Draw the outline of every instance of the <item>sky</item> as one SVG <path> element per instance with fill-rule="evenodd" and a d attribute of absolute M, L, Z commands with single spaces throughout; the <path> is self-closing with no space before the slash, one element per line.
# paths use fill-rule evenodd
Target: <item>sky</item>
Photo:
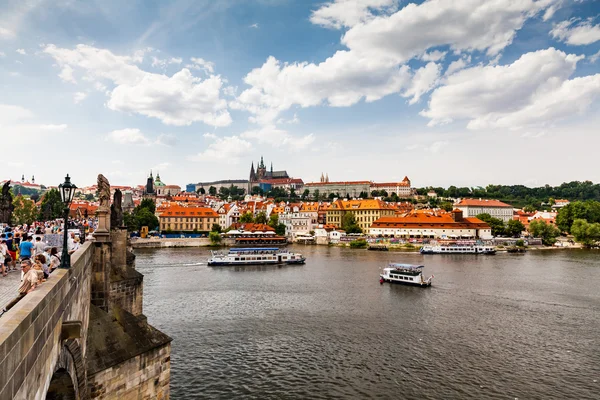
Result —
<path fill-rule="evenodd" d="M 2 0 L 0 10 L 0 179 L 36 178 L 36 183 L 57 186 L 68 172 L 78 187 L 92 185 L 100 172 L 116 185 L 142 185 L 151 170 L 169 185 L 225 179 L 247 179 L 251 163 L 263 157 L 268 165 L 311 183 L 327 172 L 331 181 L 354 180 L 397 181 L 408 175 L 414 186 L 483 186 L 490 184 L 556 185 L 569 180 L 600 180 L 597 156 L 600 140 L 600 1 L 596 0 L 324 0 Z"/>

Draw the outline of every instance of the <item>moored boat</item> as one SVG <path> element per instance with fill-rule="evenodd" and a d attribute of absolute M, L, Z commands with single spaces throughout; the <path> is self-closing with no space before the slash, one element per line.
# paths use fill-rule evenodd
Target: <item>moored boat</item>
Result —
<path fill-rule="evenodd" d="M 208 261 L 208 266 L 223 266 L 254 265 L 300 264 L 304 264 L 306 259 L 299 253 L 293 253 L 286 250 L 279 250 L 279 248 L 231 248 L 227 253 L 220 251 L 211 251 L 211 257 Z"/>
<path fill-rule="evenodd" d="M 422 270 L 425 266 L 419 265 L 394 263 L 390 263 L 383 271 L 380 275 L 380 285 L 385 282 L 396 283 L 407 285 L 425 287 L 431 286 L 434 275 L 432 275 L 426 279 L 423 276 Z"/>
<path fill-rule="evenodd" d="M 420 254 L 487 254 L 492 255 L 496 253 L 496 250 L 494 246 L 477 243 L 453 243 L 451 244 L 432 244 L 424 245 L 420 250 Z"/>

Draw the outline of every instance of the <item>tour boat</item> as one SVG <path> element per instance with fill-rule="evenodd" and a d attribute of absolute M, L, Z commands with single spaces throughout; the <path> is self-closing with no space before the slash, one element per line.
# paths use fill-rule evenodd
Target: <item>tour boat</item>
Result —
<path fill-rule="evenodd" d="M 286 250 L 279 250 L 279 248 L 231 248 L 227 253 L 220 251 L 211 251 L 211 257 L 208 261 L 208 266 L 227 266 L 250 265 L 266 265 L 289 264 L 304 264 L 306 259 L 299 253 L 293 253 Z"/>
<path fill-rule="evenodd" d="M 390 263 L 387 267 L 383 269 L 383 273 L 380 274 L 380 285 L 385 282 L 396 283 L 415 286 L 426 287 L 431 286 L 433 277 L 433 275 L 426 279 L 425 280 L 422 273 L 423 265 L 414 265 L 408 264 Z"/>
<path fill-rule="evenodd" d="M 420 254 L 495 254 L 496 252 L 494 246 L 488 245 L 469 243 L 464 244 L 458 243 L 456 244 L 440 244 L 424 245 L 420 250 Z"/>

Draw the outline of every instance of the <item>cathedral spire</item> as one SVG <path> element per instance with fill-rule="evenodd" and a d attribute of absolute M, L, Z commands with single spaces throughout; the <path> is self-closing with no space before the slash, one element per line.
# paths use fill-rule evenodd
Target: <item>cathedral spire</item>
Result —
<path fill-rule="evenodd" d="M 260 167 L 260 168 L 265 169 L 264 160 L 263 161 L 263 156 L 261 156 Z"/>

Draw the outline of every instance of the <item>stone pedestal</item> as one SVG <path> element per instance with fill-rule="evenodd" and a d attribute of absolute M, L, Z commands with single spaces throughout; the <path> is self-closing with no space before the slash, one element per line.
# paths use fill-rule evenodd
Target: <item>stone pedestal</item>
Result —
<path fill-rule="evenodd" d="M 96 212 L 96 215 L 98 219 L 98 226 L 94 233 L 95 240 L 98 242 L 110 242 L 110 209 L 104 206 L 100 206 Z"/>

